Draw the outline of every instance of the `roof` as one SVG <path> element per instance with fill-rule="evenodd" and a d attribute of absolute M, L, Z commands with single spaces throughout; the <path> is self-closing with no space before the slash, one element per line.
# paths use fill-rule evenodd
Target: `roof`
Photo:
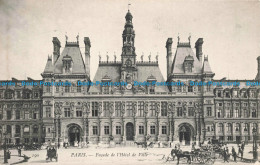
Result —
<path fill-rule="evenodd" d="M 192 73 L 197 74 L 201 73 L 202 71 L 202 67 L 200 62 L 196 57 L 194 53 L 191 48 L 192 47 L 184 46 L 178 46 L 176 50 L 176 51 L 172 66 L 172 73 L 175 74 L 185 74 L 183 64 L 184 61 L 187 56 L 188 56 L 190 60 L 192 58 L 194 59 L 194 63 L 193 64 L 194 68 L 192 69 Z M 189 57 L 190 56 L 192 57 Z"/>
<path fill-rule="evenodd" d="M 121 65 L 99 65 L 97 71 L 93 80 L 93 83 L 97 82 L 95 81 L 100 81 L 105 77 L 109 77 L 111 80 L 111 82 L 120 82 L 121 69 Z M 138 82 L 142 82 L 147 81 L 147 79 L 152 77 L 153 78 L 157 80 L 157 82 L 165 82 L 165 81 L 161 72 L 158 65 L 137 65 L 137 68 Z M 156 86 L 156 92 L 169 92 L 167 86 Z M 101 90 L 100 86 L 94 86 L 96 85 L 92 86 L 91 85 L 89 92 L 101 92 Z"/>
<path fill-rule="evenodd" d="M 72 67 L 72 74 L 86 74 L 85 66 L 81 52 L 79 47 L 74 45 L 71 46 L 68 44 L 67 43 L 61 54 L 57 60 L 55 64 L 55 68 L 54 73 L 57 74 L 62 74 L 63 68 L 63 59 L 69 57 L 69 55 L 72 59 L 73 64 Z"/>
<path fill-rule="evenodd" d="M 202 69 L 203 73 L 213 73 L 210 66 L 208 61 L 208 57 L 206 57 L 205 56 L 203 65 Z"/>
<path fill-rule="evenodd" d="M 52 58 L 50 57 L 49 56 L 44 70 L 44 73 L 53 73 L 53 69 Z"/>

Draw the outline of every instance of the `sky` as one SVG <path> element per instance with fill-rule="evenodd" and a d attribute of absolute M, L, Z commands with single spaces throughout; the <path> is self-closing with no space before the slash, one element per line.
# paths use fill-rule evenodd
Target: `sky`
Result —
<path fill-rule="evenodd" d="M 213 1 L 149 0 L 130 0 L 130 10 L 133 16 L 133 24 L 136 35 L 135 39 L 135 43 L 137 58 L 139 60 L 142 53 L 144 54 L 144 60 L 148 60 L 148 55 L 151 53 L 153 61 L 158 52 L 159 58 L 159 66 L 166 79 L 166 50 L 165 46 L 167 38 L 173 38 L 173 52 L 175 52 L 177 44 L 177 37 L 179 34 L 181 42 L 188 42 L 189 35 L 191 35 L 191 42 L 193 49 L 197 38 L 204 38 L 203 50 L 203 54 L 208 56 L 211 68 L 215 74 L 215 79 L 220 79 L 226 77 L 229 79 L 254 79 L 257 73 L 257 63 L 256 59 L 260 54 L 260 1 Z M 82 54 L 84 55 L 84 37 L 89 37 L 91 42 L 91 58 L 90 62 L 91 76 L 92 81 L 98 66 L 98 55 L 101 54 L 103 60 L 106 60 L 106 53 L 110 56 L 109 60 L 113 60 L 114 52 L 119 60 L 122 49 L 122 33 L 124 28 L 125 18 L 128 8 L 128 0 L 26 0 L 0 0 L 0 80 L 8 80 L 14 77 L 18 79 L 25 79 L 29 77 L 33 79 L 40 79 L 49 55 L 53 53 L 52 37 L 58 37 L 62 44 L 61 52 L 65 44 L 65 36 L 67 33 L 68 41 L 76 41 L 77 34 L 79 34 L 80 46 Z"/>

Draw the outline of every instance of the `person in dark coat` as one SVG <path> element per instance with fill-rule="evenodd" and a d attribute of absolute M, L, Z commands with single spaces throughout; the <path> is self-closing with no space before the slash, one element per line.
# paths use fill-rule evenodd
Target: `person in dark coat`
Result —
<path fill-rule="evenodd" d="M 234 159 L 234 162 L 238 162 L 236 160 L 237 154 L 233 146 L 232 149 L 232 155 Z"/>
<path fill-rule="evenodd" d="M 228 159 L 227 152 L 225 148 L 223 155 L 224 159 L 224 162 L 229 162 Z"/>
<path fill-rule="evenodd" d="M 21 157 L 21 147 L 19 145 L 17 149 L 18 149 L 18 156 Z"/>

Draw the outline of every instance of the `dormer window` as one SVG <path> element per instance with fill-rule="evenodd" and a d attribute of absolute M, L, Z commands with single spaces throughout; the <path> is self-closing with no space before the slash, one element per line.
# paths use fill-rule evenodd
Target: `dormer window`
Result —
<path fill-rule="evenodd" d="M 72 71 L 72 63 L 73 65 L 72 60 L 71 55 L 70 57 L 67 53 L 67 55 L 63 57 L 62 62 L 63 60 L 63 73 L 71 73 Z"/>
<path fill-rule="evenodd" d="M 189 56 L 186 56 L 183 64 L 184 68 L 184 72 L 187 73 L 191 73 L 192 71 L 194 60 L 194 59 L 191 55 L 187 55 Z"/>
<path fill-rule="evenodd" d="M 151 84 L 150 86 L 149 84 L 148 89 L 148 90 L 150 94 L 154 94 L 155 92 L 155 85 L 151 85 L 153 84 L 155 83 L 152 83 L 157 81 L 155 77 L 152 75 L 147 78 L 147 82 Z"/>
<path fill-rule="evenodd" d="M 109 82 L 111 82 L 111 80 L 109 76 L 105 75 L 102 79 L 103 84 L 104 83 L 108 82 L 107 83 L 107 85 L 102 86 L 102 92 L 105 94 L 109 94 L 110 92 L 110 85 L 108 85 Z"/>

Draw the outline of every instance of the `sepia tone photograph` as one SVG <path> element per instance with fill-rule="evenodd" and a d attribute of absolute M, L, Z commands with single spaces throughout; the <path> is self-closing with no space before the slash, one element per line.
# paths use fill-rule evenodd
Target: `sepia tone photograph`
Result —
<path fill-rule="evenodd" d="M 251 164 L 260 164 L 260 4 L 259 0 L 238 1 L 232 0 L 224 1 L 192 0 L 47 0 L 0 0 L 0 160 L 0 164 L 37 164 L 116 165 L 134 165 L 203 164 L 207 165 L 234 164 L 238 165 Z"/>

